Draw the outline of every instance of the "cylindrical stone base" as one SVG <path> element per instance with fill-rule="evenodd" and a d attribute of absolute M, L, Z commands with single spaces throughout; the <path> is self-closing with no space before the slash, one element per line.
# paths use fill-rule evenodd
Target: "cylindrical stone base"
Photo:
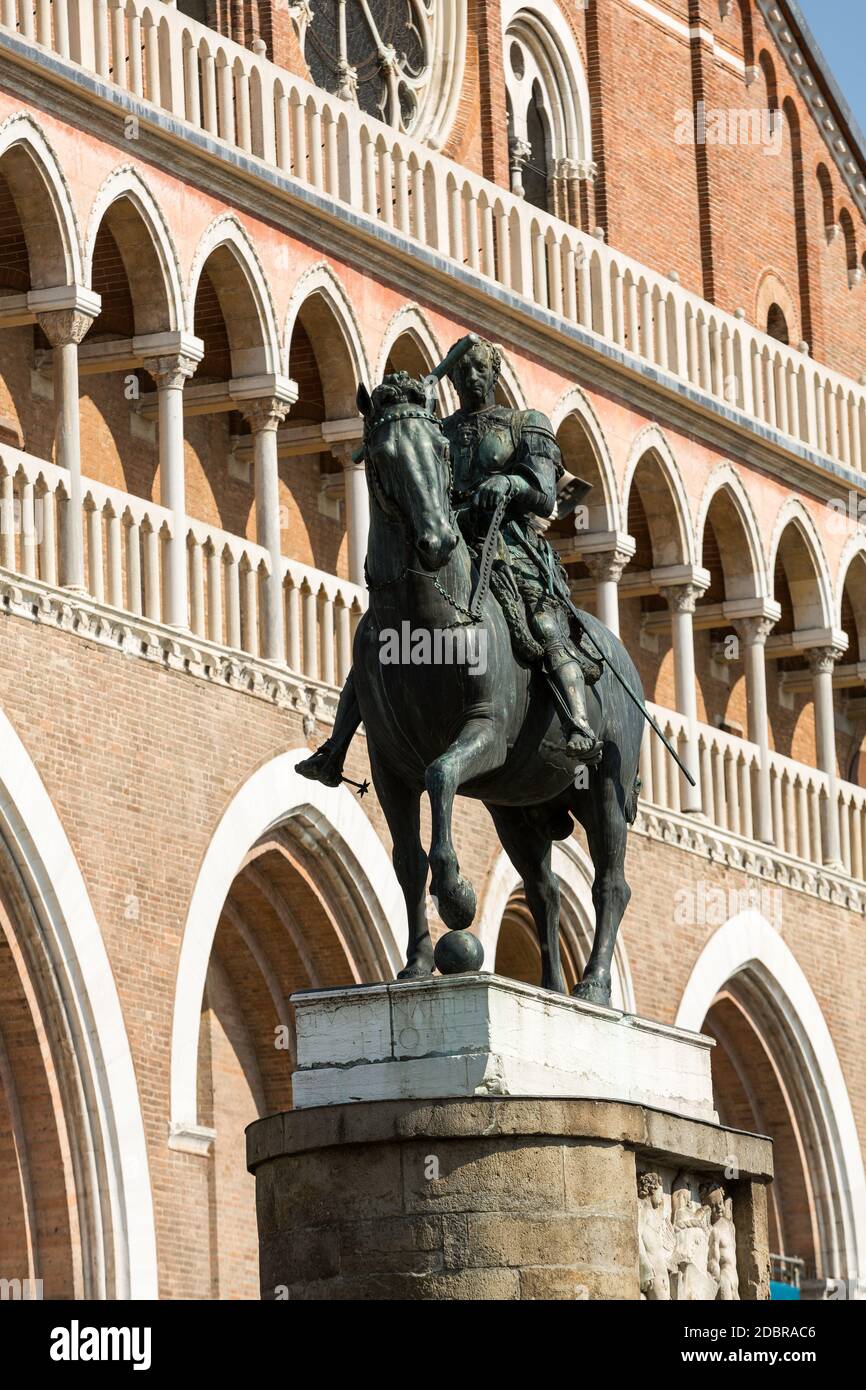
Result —
<path fill-rule="evenodd" d="M 483 1097 L 436 1102 L 384 1101 L 328 1106 L 275 1115 L 253 1123 L 247 1131 L 248 1165 L 256 1179 L 262 1297 L 266 1299 L 639 1299 L 644 1264 L 639 1258 L 638 1173 L 667 1173 L 667 1191 L 710 1178 L 722 1180 L 733 1211 L 740 1298 L 767 1298 L 769 1277 L 766 1189 L 772 1170 L 769 1140 L 621 1102 Z"/>

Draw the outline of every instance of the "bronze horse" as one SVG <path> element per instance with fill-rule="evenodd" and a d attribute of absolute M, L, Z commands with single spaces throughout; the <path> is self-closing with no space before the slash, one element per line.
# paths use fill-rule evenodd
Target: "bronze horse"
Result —
<path fill-rule="evenodd" d="M 595 937 L 590 959 L 574 995 L 597 1004 L 610 1004 L 612 958 L 617 932 L 631 893 L 623 872 L 628 827 L 636 815 L 643 718 L 606 666 L 587 694 L 587 713 L 602 750 L 599 762 L 576 778 L 575 761 L 566 755 L 561 726 L 547 686 L 537 670 L 515 658 L 502 608 L 488 590 L 476 623 L 470 613 L 478 572 L 457 525 L 451 501 L 448 445 L 435 412 L 405 398 L 377 406 L 362 385 L 357 402 L 365 420 L 365 469 L 372 502 L 367 562 L 370 603 L 356 630 L 353 653 L 355 691 L 365 727 L 373 781 L 393 839 L 393 864 L 405 898 L 409 930 L 407 961 L 399 979 L 430 975 L 435 962 L 424 909 L 428 873 L 441 918 L 451 930 L 466 932 L 476 913 L 476 894 L 460 869 L 452 838 L 452 812 L 455 795 L 477 798 L 487 807 L 502 845 L 523 880 L 527 902 L 538 932 L 542 961 L 542 987 L 565 994 L 559 947 L 559 884 L 551 869 L 551 843 L 572 833 L 574 817 L 584 828 L 594 868 Z M 408 622 L 410 633 L 440 634 L 474 626 L 473 652 L 484 651 L 486 662 L 431 665 L 383 661 L 384 641 Z M 594 615 L 579 614 L 589 636 L 636 695 L 643 696 L 638 675 L 622 643 Z M 432 813 L 432 843 L 426 854 L 420 838 L 420 799 L 426 790 Z M 473 940 L 469 969 L 481 962 Z"/>

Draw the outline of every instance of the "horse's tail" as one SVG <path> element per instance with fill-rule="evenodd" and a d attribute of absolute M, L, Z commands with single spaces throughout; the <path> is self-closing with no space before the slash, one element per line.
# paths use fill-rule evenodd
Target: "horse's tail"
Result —
<path fill-rule="evenodd" d="M 640 776 L 636 774 L 631 791 L 626 795 L 624 811 L 626 820 L 629 825 L 633 824 L 637 816 L 639 795 L 642 787 L 642 780 Z"/>

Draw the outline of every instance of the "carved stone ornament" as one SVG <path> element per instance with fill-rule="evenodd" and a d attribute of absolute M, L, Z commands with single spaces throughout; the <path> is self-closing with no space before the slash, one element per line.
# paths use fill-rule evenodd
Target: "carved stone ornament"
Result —
<path fill-rule="evenodd" d="M 665 1180 L 658 1172 L 641 1173 L 637 1179 L 640 1297 L 646 1301 L 739 1301 L 739 1284 L 732 1200 L 726 1194 L 722 1180 L 678 1173 L 665 1191 Z"/>

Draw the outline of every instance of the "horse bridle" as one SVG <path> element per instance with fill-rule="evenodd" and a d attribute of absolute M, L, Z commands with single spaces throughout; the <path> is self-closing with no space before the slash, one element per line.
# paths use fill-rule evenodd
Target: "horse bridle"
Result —
<path fill-rule="evenodd" d="M 483 603 L 489 587 L 493 564 L 496 554 L 499 533 L 511 495 L 511 485 L 501 497 L 493 513 L 478 562 L 478 579 L 468 607 L 462 604 L 444 588 L 436 574 L 404 566 L 400 574 L 380 584 L 372 584 L 367 576 L 368 589 L 372 591 L 383 589 L 401 581 L 409 573 L 428 579 L 452 607 L 471 622 L 476 623 L 480 620 Z M 396 402 L 384 408 L 364 430 L 363 457 L 369 486 L 378 507 L 389 520 L 405 522 L 406 518 L 392 498 L 383 489 L 370 446 L 373 437 L 380 426 L 400 420 L 417 418 L 427 420 L 443 432 L 441 420 L 429 410 L 407 403 Z M 448 489 L 449 521 L 456 526 L 453 504 L 453 472 L 450 448 L 446 440 L 444 458 L 448 468 Z"/>

